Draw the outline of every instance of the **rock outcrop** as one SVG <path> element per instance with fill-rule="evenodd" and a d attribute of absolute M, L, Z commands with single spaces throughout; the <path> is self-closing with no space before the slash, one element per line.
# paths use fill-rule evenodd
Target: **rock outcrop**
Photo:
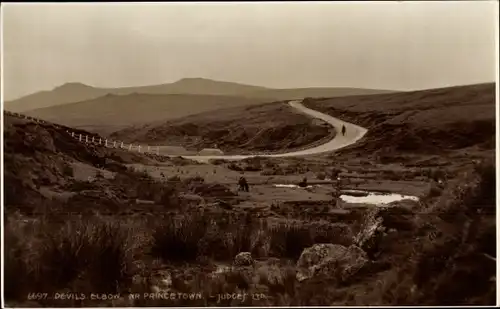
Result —
<path fill-rule="evenodd" d="M 250 252 L 239 252 L 241 253 L 237 254 L 234 260 L 234 265 L 237 266 L 250 266 L 254 264 L 254 261 Z"/>
<path fill-rule="evenodd" d="M 298 272 L 296 278 L 299 282 L 317 276 L 325 276 L 335 278 L 340 281 L 344 281 L 355 274 L 358 271 L 368 262 L 368 258 L 365 252 L 354 244 L 348 247 L 336 244 L 316 244 L 311 247 L 304 249 L 297 263 Z"/>

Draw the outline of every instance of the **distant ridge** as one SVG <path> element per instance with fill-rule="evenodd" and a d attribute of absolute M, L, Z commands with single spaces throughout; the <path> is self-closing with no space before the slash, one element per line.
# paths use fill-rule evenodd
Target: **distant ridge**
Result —
<path fill-rule="evenodd" d="M 15 112 L 21 112 L 95 99 L 109 94 L 120 95 L 126 95 L 134 93 L 149 94 L 172 94 L 238 96 L 252 99 L 256 99 L 262 102 L 268 102 L 280 100 L 297 99 L 308 97 L 331 97 L 370 94 L 387 93 L 394 91 L 356 88 L 335 88 L 335 87 L 283 89 L 276 89 L 231 82 L 219 81 L 203 78 L 184 78 L 172 83 L 168 83 L 156 85 L 132 87 L 110 88 L 102 88 L 90 86 L 82 83 L 76 82 L 66 83 L 51 90 L 38 92 L 13 100 L 4 102 L 4 109 Z"/>
<path fill-rule="evenodd" d="M 223 108 L 262 104 L 259 100 L 244 97 L 211 95 L 189 94 L 147 94 L 134 92 L 129 94 L 113 94 L 109 93 L 93 99 L 32 110 L 23 112 L 27 115 L 60 124 L 88 130 L 94 132 L 105 134 L 133 125 L 186 116 L 201 112 L 211 111 Z"/>

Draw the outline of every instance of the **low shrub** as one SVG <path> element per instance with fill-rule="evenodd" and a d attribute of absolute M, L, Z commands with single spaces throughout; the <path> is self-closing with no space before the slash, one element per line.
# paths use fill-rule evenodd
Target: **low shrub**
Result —
<path fill-rule="evenodd" d="M 153 255 L 160 257 L 166 260 L 179 262 L 180 261 L 195 261 L 199 254 L 198 242 L 205 236 L 208 227 L 211 223 L 210 219 L 198 214 L 199 215 L 185 215 L 175 218 L 171 217 L 163 218 L 160 225 L 156 226 L 153 231 L 152 236 L 154 240 L 152 250 Z"/>
<path fill-rule="evenodd" d="M 281 223 L 271 227 L 270 232 L 271 236 L 270 247 L 271 254 L 274 256 L 286 257 L 298 260 L 301 254 L 304 249 L 313 245 L 314 243 L 313 239 L 314 237 L 310 229 L 304 226 L 297 224 Z"/>
<path fill-rule="evenodd" d="M 68 220 L 60 225 L 49 224 L 34 220 L 27 223 L 17 220 L 9 225 L 6 234 L 6 280 L 9 284 L 5 295 L 8 300 L 26 301 L 26 293 L 38 291 L 52 293 L 67 289 L 84 293 L 115 293 L 126 290 L 130 285 L 135 271 L 133 245 L 126 228 L 117 222 L 95 217 L 78 220 L 75 216 L 73 220 Z"/>

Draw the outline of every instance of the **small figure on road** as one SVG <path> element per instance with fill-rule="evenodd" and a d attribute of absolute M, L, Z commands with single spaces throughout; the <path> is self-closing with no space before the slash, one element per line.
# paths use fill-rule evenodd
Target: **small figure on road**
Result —
<path fill-rule="evenodd" d="M 238 182 L 239 186 L 239 191 L 241 190 L 245 192 L 249 192 L 249 186 L 245 177 L 241 176 Z"/>
<path fill-rule="evenodd" d="M 345 125 L 343 125 L 342 128 L 342 135 L 345 135 L 346 131 Z"/>

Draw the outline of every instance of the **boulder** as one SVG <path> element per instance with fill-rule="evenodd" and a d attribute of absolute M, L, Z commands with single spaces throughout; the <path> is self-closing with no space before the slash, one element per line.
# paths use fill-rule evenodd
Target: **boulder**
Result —
<path fill-rule="evenodd" d="M 170 291 L 173 282 L 172 280 L 172 276 L 170 272 L 166 270 L 160 270 L 155 274 L 151 280 L 152 285 L 150 287 L 152 292 L 157 293 L 164 293 Z"/>
<path fill-rule="evenodd" d="M 340 281 L 345 281 L 357 272 L 369 261 L 365 252 L 358 247 L 353 245 L 348 247 L 336 244 L 316 244 L 311 247 L 304 249 L 297 263 L 298 272 L 296 278 L 299 282 L 317 276 L 322 276 L 333 277 Z"/>
<path fill-rule="evenodd" d="M 250 252 L 241 252 L 237 254 L 234 260 L 234 265 L 237 266 L 250 266 L 254 264 L 254 261 Z"/>
<path fill-rule="evenodd" d="M 375 258 L 380 253 L 379 246 L 386 235 L 388 230 L 403 231 L 410 231 L 416 228 L 414 209 L 418 206 L 418 202 L 412 201 L 400 201 L 391 203 L 385 207 L 377 207 L 366 212 L 359 232 L 354 238 L 354 244 L 363 249 L 371 258 Z"/>

